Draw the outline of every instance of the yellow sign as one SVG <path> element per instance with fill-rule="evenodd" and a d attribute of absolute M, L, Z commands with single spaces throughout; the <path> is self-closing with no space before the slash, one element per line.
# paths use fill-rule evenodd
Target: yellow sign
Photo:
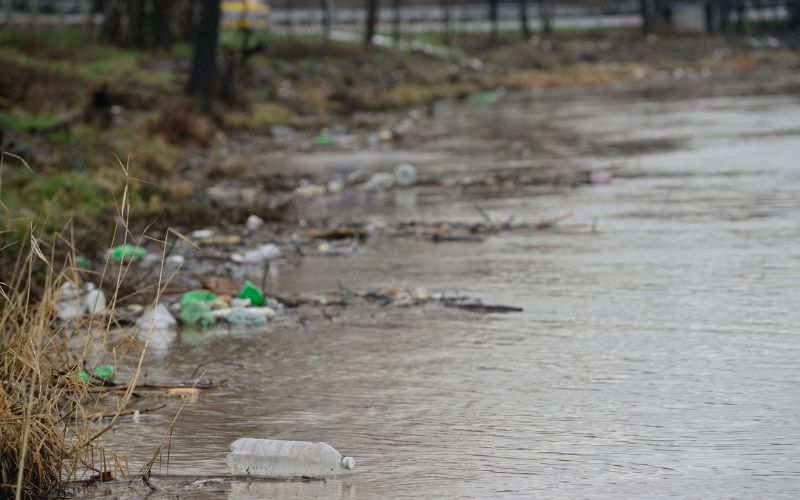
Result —
<path fill-rule="evenodd" d="M 252 30 L 267 28 L 270 9 L 263 0 L 252 0 L 230 1 L 227 0 L 222 2 L 222 27 L 232 29 L 247 29 Z"/>

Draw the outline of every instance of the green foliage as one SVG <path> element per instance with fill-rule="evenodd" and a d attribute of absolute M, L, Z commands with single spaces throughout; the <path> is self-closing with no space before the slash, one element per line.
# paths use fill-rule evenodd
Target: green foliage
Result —
<path fill-rule="evenodd" d="M 51 128 L 59 124 L 63 118 L 53 113 L 48 113 L 34 114 L 22 109 L 14 109 L 9 111 L 0 111 L 0 128 L 10 129 L 19 132 L 29 132 Z"/>

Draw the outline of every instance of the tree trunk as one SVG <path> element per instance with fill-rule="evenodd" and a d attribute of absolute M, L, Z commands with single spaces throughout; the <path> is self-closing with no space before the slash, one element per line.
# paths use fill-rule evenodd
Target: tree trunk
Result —
<path fill-rule="evenodd" d="M 544 35 L 552 35 L 552 20 L 554 16 L 554 12 L 553 7 L 551 0 L 540 0 L 539 4 L 540 10 L 540 17 L 542 25 L 542 31 Z"/>
<path fill-rule="evenodd" d="M 5 26 L 10 26 L 11 24 L 12 8 L 12 0 L 5 0 L 4 5 L 4 22 Z"/>
<path fill-rule="evenodd" d="M 374 37 L 378 21 L 379 0 L 367 0 L 367 12 L 364 42 L 366 45 L 370 45 Z"/>
<path fill-rule="evenodd" d="M 161 50 L 169 50 L 172 43 L 172 36 L 170 22 L 172 15 L 172 2 L 155 0 L 152 3 L 152 39 L 154 48 Z"/>
<path fill-rule="evenodd" d="M 294 34 L 294 4 L 293 0 L 285 0 L 284 5 L 287 17 L 287 28 L 288 34 L 291 38 Z"/>
<path fill-rule="evenodd" d="M 393 38 L 395 45 L 399 45 L 400 41 L 401 31 L 401 8 L 402 4 L 401 0 L 393 0 L 393 21 L 392 30 Z"/>
<path fill-rule="evenodd" d="M 641 19 L 641 29 L 643 34 L 646 35 L 652 33 L 652 15 L 650 11 L 649 4 L 649 0 L 639 0 L 639 7 Z"/>
<path fill-rule="evenodd" d="M 452 29 L 451 25 L 452 19 L 450 8 L 450 4 L 449 0 L 441 0 L 442 18 L 442 43 L 446 46 L 450 46 L 452 42 L 451 35 Z"/>
<path fill-rule="evenodd" d="M 524 40 L 529 40 L 531 35 L 530 31 L 528 15 L 528 0 L 518 0 L 519 6 L 519 14 L 521 33 Z"/>
<path fill-rule="evenodd" d="M 39 5 L 38 0 L 29 0 L 30 27 L 35 29 L 38 23 Z"/>
<path fill-rule="evenodd" d="M 103 38 L 107 41 L 118 45 L 122 45 L 123 37 L 122 20 L 124 12 L 122 4 L 122 0 L 107 0 L 104 4 L 104 23 L 102 29 Z"/>
<path fill-rule="evenodd" d="M 94 29 L 94 19 L 93 6 L 91 0 L 80 0 L 80 5 L 79 3 L 81 17 L 84 19 L 85 30 L 87 38 L 89 38 L 93 35 Z"/>
<path fill-rule="evenodd" d="M 789 11 L 790 19 L 790 25 L 792 29 L 796 32 L 800 32 L 800 0 L 787 0 L 787 6 Z"/>
<path fill-rule="evenodd" d="M 220 16 L 220 0 L 202 0 L 200 7 L 200 20 L 194 43 L 190 76 L 186 89 L 187 94 L 198 95 L 208 98 L 214 97 L 216 91 L 217 69 L 216 58 Z"/>
<path fill-rule="evenodd" d="M 498 4 L 499 0 L 489 0 L 489 17 L 491 25 L 490 30 L 490 42 L 494 44 L 498 39 Z"/>

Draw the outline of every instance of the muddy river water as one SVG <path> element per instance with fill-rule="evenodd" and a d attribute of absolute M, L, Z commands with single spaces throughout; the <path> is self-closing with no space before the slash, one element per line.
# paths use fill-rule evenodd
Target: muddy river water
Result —
<path fill-rule="evenodd" d="M 335 480 L 304 483 L 226 482 L 213 487 L 179 489 L 180 498 L 399 498 L 403 497 L 682 498 L 798 498 L 800 491 L 800 76 L 796 71 L 612 89 L 509 95 L 494 104 L 440 103 L 427 138 L 418 149 L 376 156 L 379 164 L 409 157 L 421 173 L 477 173 L 492 170 L 598 167 L 614 172 L 612 184 L 452 195 L 409 191 L 396 194 L 386 207 L 355 209 L 361 219 L 481 220 L 474 205 L 527 222 L 569 213 L 573 215 L 552 231 L 498 234 L 483 242 L 435 244 L 407 239 L 375 239 L 354 255 L 310 258 L 280 274 L 282 292 L 331 289 L 341 283 L 358 290 L 390 286 L 459 291 L 488 301 L 525 307 L 521 314 L 480 314 L 434 307 L 346 309 L 333 319 L 240 332 L 183 332 L 159 359 L 147 361 L 148 380 L 187 380 L 198 365 L 207 364 L 209 377 L 228 380 L 223 390 L 204 393 L 184 407 L 171 442 L 168 473 L 207 477 L 227 473 L 224 457 L 230 442 L 241 436 L 324 441 L 356 459 L 356 470 Z M 163 412 L 123 423 L 108 441 L 125 449 L 134 464 L 147 459 L 175 412 Z M 317 169 L 377 160 L 357 153 L 293 159 Z M 118 487 L 113 495 L 135 496 L 143 491 Z"/>

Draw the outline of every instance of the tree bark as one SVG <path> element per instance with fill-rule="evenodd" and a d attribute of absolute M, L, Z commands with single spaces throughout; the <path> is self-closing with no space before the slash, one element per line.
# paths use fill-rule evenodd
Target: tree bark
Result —
<path fill-rule="evenodd" d="M 519 6 L 519 11 L 520 27 L 522 36 L 524 40 L 529 40 L 531 35 L 530 31 L 528 15 L 528 0 L 518 0 Z"/>
<path fill-rule="evenodd" d="M 800 0 L 787 0 L 787 6 L 789 11 L 790 19 L 790 25 L 793 31 L 800 32 Z"/>
<path fill-rule="evenodd" d="M 172 15 L 172 8 L 173 2 L 154 0 L 152 3 L 152 36 L 154 48 L 162 50 L 169 50 L 172 42 L 172 36 L 170 22 Z"/>
<path fill-rule="evenodd" d="M 36 28 L 38 23 L 39 5 L 38 0 L 28 0 L 29 2 L 30 23 L 30 27 L 34 29 Z"/>
<path fill-rule="evenodd" d="M 5 0 L 4 3 L 4 22 L 5 26 L 10 26 L 11 24 L 12 8 L 12 0 Z"/>
<path fill-rule="evenodd" d="M 392 32 L 393 38 L 395 45 L 399 45 L 400 41 L 401 33 L 401 10 L 402 4 L 401 0 L 393 0 L 393 9 Z"/>
<path fill-rule="evenodd" d="M 374 37 L 378 21 L 379 0 L 367 0 L 367 11 L 365 31 L 364 44 L 369 45 L 371 44 Z"/>
<path fill-rule="evenodd" d="M 451 31 L 452 33 L 452 19 L 449 0 L 441 0 L 442 18 L 442 43 L 446 46 L 450 46 L 452 42 Z"/>
<path fill-rule="evenodd" d="M 539 3 L 540 13 L 540 17 L 542 24 L 542 30 L 543 34 L 548 35 L 552 34 L 552 20 L 554 16 L 553 6 L 550 0 L 540 0 Z"/>
<path fill-rule="evenodd" d="M 490 43 L 496 43 L 498 39 L 498 4 L 499 0 L 489 0 L 489 17 L 491 25 L 490 32 Z"/>
<path fill-rule="evenodd" d="M 194 43 L 190 76 L 186 89 L 187 94 L 197 95 L 210 98 L 216 94 L 217 67 L 216 60 L 220 15 L 220 0 L 202 0 L 200 7 L 200 20 Z"/>

